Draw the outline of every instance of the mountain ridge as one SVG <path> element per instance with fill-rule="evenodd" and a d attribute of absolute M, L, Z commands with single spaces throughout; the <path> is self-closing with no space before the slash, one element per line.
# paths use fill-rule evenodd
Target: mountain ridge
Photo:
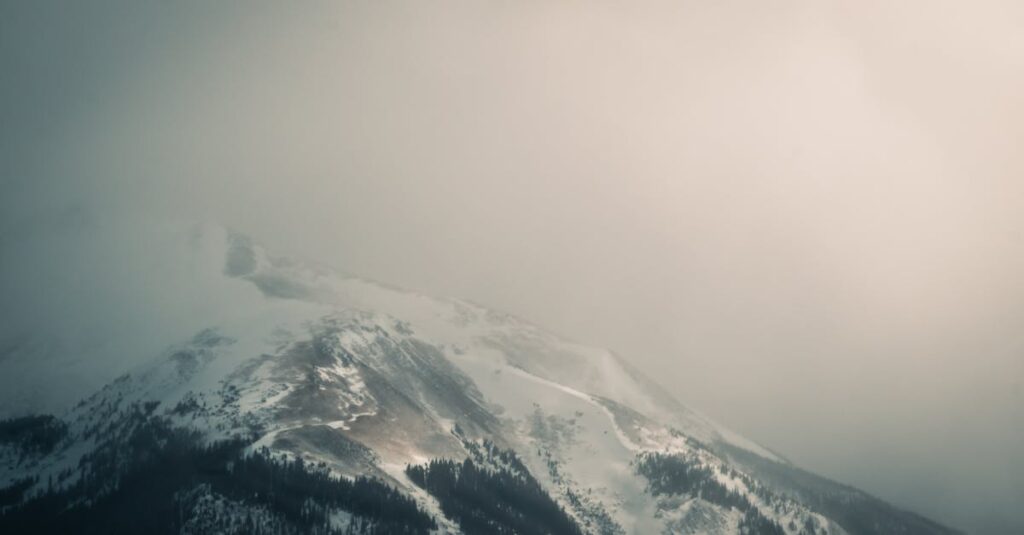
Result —
<path fill-rule="evenodd" d="M 779 456 L 691 411 L 612 352 L 564 340 L 523 320 L 460 300 L 436 298 L 392 288 L 326 268 L 275 258 L 247 237 L 227 230 L 203 228 L 191 237 L 200 247 L 220 253 L 224 284 L 244 283 L 260 292 L 237 317 L 206 329 L 104 387 L 58 418 L 68 426 L 62 439 L 50 451 L 31 453 L 0 436 L 0 487 L 10 494 L 3 519 L 47 497 L 105 477 L 111 481 L 99 493 L 115 494 L 120 476 L 131 473 L 132 443 L 147 425 L 167 436 L 185 431 L 191 438 L 179 447 L 197 457 L 220 444 L 238 444 L 236 455 L 281 459 L 284 473 L 295 473 L 294 461 L 345 481 L 367 478 L 412 499 L 420 510 L 434 519 L 436 532 L 471 532 L 477 514 L 497 532 L 523 525 L 512 505 L 522 500 L 562 512 L 585 533 L 955 533 L 846 487 L 815 480 L 814 494 L 797 476 L 785 483 L 778 474 L 804 473 Z M 240 514 L 269 526 L 299 525 L 283 504 L 261 502 L 230 485 L 196 476 L 194 487 L 175 491 L 189 496 L 190 513 L 238 528 Z M 324 533 L 400 529 L 342 499 L 310 499 Z M 466 504 L 471 494 L 459 493 L 460 473 L 491 489 L 493 504 Z M 415 466 L 437 466 L 444 485 L 409 479 Z M 846 519 L 842 502 L 856 495 L 863 510 Z M 99 458 L 111 472 L 105 476 L 90 461 Z M 431 464 L 446 459 L 471 465 Z"/>

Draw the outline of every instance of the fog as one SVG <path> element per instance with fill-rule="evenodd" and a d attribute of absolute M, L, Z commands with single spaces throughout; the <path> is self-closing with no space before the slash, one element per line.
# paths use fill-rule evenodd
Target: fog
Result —
<path fill-rule="evenodd" d="M 438 295 L 455 295 L 522 316 L 574 339 L 611 347 L 689 404 L 804 466 L 956 527 L 979 533 L 1024 532 L 1024 150 L 1024 5 L 1017 2 L 716 2 L 333 2 L 295 7 L 283 3 L 3 4 L 0 9 L 0 259 L 4 347 L 15 347 L 27 332 L 44 333 L 64 359 L 94 333 L 143 332 L 151 344 L 193 329 L 189 295 L 160 281 L 189 279 L 189 269 L 169 266 L 139 230 L 174 221 L 218 221 L 248 233 L 277 252 L 325 262 L 357 274 Z M 91 351 L 121 363 L 142 348 L 126 343 Z M 113 369 L 97 356 L 97 375 Z M 215 295 L 201 306 L 215 311 Z"/>

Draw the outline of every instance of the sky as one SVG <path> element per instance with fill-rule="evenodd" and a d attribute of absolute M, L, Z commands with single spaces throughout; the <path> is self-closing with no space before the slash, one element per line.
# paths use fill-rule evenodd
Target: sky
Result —
<path fill-rule="evenodd" d="M 804 466 L 960 528 L 979 533 L 1024 532 L 1024 150 L 1024 5 L 1011 1 L 724 2 L 316 2 L 298 6 L 272 2 L 0 3 L 0 265 L 4 345 L 42 324 L 53 339 L 80 340 L 105 326 L 171 335 L 155 325 L 188 325 L 187 313 L 158 280 L 172 272 L 137 230 L 168 220 L 218 221 L 249 234 L 279 253 L 330 263 L 347 271 L 433 294 L 458 296 L 516 314 L 571 338 L 614 349 L 688 404 Z"/>

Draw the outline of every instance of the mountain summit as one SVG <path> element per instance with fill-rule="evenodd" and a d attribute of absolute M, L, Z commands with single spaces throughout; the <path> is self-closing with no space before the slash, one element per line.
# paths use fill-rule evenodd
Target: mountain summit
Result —
<path fill-rule="evenodd" d="M 242 234 L 206 226 L 190 236 L 191 251 L 217 269 L 207 280 L 239 300 L 222 302 L 217 310 L 229 312 L 56 415 L 21 415 L 0 421 L 0 533 L 399 533 L 642 534 L 663 533 L 754 534 L 945 534 L 953 531 L 848 487 L 801 470 L 776 454 L 690 410 L 612 352 L 567 341 L 525 321 L 460 300 L 431 297 L 378 284 L 325 267 L 277 258 Z M 31 357 L 0 358 L 0 367 L 22 365 Z"/>

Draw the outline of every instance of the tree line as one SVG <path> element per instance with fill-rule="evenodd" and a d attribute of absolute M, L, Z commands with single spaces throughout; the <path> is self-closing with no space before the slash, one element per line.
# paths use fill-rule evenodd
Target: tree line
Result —
<path fill-rule="evenodd" d="M 457 521 L 462 531 L 468 535 L 503 535 L 522 534 L 555 535 L 582 535 L 582 531 L 568 513 L 548 495 L 512 452 L 499 450 L 489 444 L 484 447 L 488 454 L 501 460 L 501 466 L 487 468 L 469 459 L 459 462 L 443 459 L 435 459 L 424 465 L 411 465 L 406 467 L 406 474 L 417 485 L 426 490 L 438 500 L 445 515 Z"/>
<path fill-rule="evenodd" d="M 637 472 L 648 480 L 648 491 L 655 495 L 687 495 L 698 498 L 728 509 L 737 509 L 744 514 L 739 524 L 740 532 L 745 535 L 785 535 L 783 528 L 773 520 L 764 516 L 745 495 L 729 489 L 717 480 L 712 469 L 697 462 L 678 455 L 655 452 L 645 452 L 638 457 L 635 467 Z"/>
<path fill-rule="evenodd" d="M 197 432 L 171 427 L 165 419 L 141 417 L 128 437 L 109 441 L 84 458 L 74 474 L 65 474 L 68 484 L 49 482 L 30 493 L 22 480 L 0 492 L 10 503 L 0 512 L 0 533 L 77 534 L 124 534 L 147 533 L 153 535 L 178 533 L 194 515 L 194 489 L 203 490 L 244 506 L 231 511 L 205 511 L 204 523 L 222 533 L 339 534 L 404 535 L 425 534 L 436 528 L 435 520 L 406 495 L 379 480 L 362 477 L 351 480 L 332 476 L 325 466 L 272 455 L 267 449 L 246 454 L 247 441 L 239 439 L 203 444 Z M 333 525 L 332 514 L 344 510 L 352 519 L 344 525 Z M 247 511 L 246 518 L 237 518 L 238 510 Z"/>

